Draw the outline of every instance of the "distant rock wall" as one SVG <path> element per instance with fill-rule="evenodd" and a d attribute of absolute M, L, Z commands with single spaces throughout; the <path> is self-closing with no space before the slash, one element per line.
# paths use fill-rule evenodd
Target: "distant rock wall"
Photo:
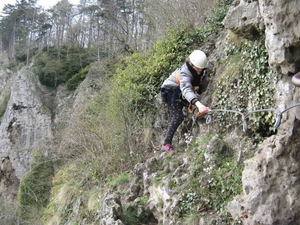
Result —
<path fill-rule="evenodd" d="M 1 79 L 2 91 L 0 95 L 2 100 L 6 96 L 10 96 L 6 110 L 1 120 L 0 129 L 0 196 L 4 196 L 6 199 L 0 199 L 0 201 L 11 202 L 16 199 L 18 187 L 18 183 L 22 176 L 28 172 L 30 168 L 30 163 L 32 151 L 35 146 L 38 145 L 40 139 L 46 138 L 52 136 L 51 125 L 51 113 L 43 103 L 41 97 L 42 94 L 40 85 L 38 79 L 29 69 L 25 67 L 17 73 L 6 70 L 1 70 L 0 77 L 6 79 Z M 1 195 L 1 193 L 5 193 L 5 195 Z"/>
<path fill-rule="evenodd" d="M 43 104 L 41 97 L 41 92 L 39 88 L 39 83 L 38 79 L 31 71 L 26 68 L 24 68 L 16 74 L 12 74 L 10 78 L 10 97 L 5 114 L 2 119 L 0 127 L 0 154 L 1 158 L 9 157 L 15 170 L 15 174 L 19 179 L 28 171 L 32 148 L 37 144 L 39 139 L 51 136 L 51 112 Z"/>
<path fill-rule="evenodd" d="M 96 81 L 99 72 L 92 76 L 90 74 L 75 92 L 66 94 L 65 86 L 59 86 L 53 93 L 49 90 L 40 84 L 38 77 L 31 71 L 31 66 L 25 67 L 16 73 L 4 68 L 7 64 L 1 64 L 0 58 L 0 105 L 8 96 L 9 98 L 5 112 L 1 119 L 0 128 L 0 206 L 8 203 L 15 204 L 18 192 L 19 182 L 23 176 L 30 172 L 30 166 L 34 154 L 41 149 L 41 153 L 47 156 L 52 156 L 58 153 L 60 146 L 56 146 L 52 150 L 53 141 L 57 135 L 55 125 L 60 124 L 66 124 L 70 123 L 77 118 L 79 113 L 88 101 L 95 94 L 99 94 L 100 91 Z"/>

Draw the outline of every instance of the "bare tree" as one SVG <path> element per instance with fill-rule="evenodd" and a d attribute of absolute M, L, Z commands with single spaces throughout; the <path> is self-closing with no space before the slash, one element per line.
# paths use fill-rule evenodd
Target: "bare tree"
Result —
<path fill-rule="evenodd" d="M 197 28 L 202 26 L 203 22 L 210 11 L 216 4 L 218 0 L 136 0 L 81 0 L 80 4 L 75 6 L 70 4 L 68 0 L 62 0 L 49 10 L 45 10 L 35 7 L 35 0 L 18 0 L 17 6 L 9 5 L 5 8 L 8 16 L 1 19 L 0 23 L 2 46 L 3 49 L 9 52 L 11 57 L 15 54 L 16 44 L 22 43 L 28 45 L 23 49 L 27 56 L 26 62 L 29 63 L 29 58 L 30 52 L 33 48 L 37 47 L 41 49 L 46 46 L 60 46 L 64 45 L 73 46 L 79 45 L 80 46 L 97 50 L 99 61 L 101 53 L 107 56 L 122 53 L 131 53 L 137 51 L 145 51 L 151 48 L 156 41 L 163 37 L 166 32 L 169 28 L 178 29 L 191 26 Z"/>
<path fill-rule="evenodd" d="M 209 14 L 210 10 L 216 5 L 218 0 L 201 0 L 203 1 L 195 0 L 145 0 L 145 5 L 148 19 L 152 25 L 152 30 L 155 30 L 155 35 L 152 39 L 155 41 L 164 35 L 166 31 L 171 28 L 174 29 L 178 29 L 184 26 L 188 27 L 192 27 L 196 28 L 201 26 Z"/>
<path fill-rule="evenodd" d="M 65 40 L 72 25 L 72 6 L 69 2 L 68 0 L 62 0 L 59 2 L 50 10 L 53 27 L 52 31 L 54 32 L 53 44 L 57 46 L 62 46 Z"/>

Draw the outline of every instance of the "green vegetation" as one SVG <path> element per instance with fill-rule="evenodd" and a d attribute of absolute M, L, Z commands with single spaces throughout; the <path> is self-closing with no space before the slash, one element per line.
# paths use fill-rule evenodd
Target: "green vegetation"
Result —
<path fill-rule="evenodd" d="M 133 211 L 126 208 L 123 211 L 123 219 L 126 224 L 130 224 L 135 225 L 141 224 L 141 223 L 140 219 L 136 213 L 136 212 Z"/>
<path fill-rule="evenodd" d="M 130 176 L 131 175 L 122 173 L 116 176 L 116 177 L 112 175 L 108 176 L 108 178 L 107 178 L 109 186 L 113 188 L 113 187 L 117 186 L 121 186 L 125 184 L 129 183 L 130 179 Z"/>
<path fill-rule="evenodd" d="M 217 7 L 210 9 L 210 15 L 212 15 L 208 18 L 207 19 L 202 29 L 200 27 L 200 30 L 198 32 L 202 34 L 203 38 L 205 38 L 210 35 L 214 33 L 220 29 L 224 27 L 223 26 L 222 22 L 226 15 L 230 6 L 233 1 L 234 0 L 218 0 L 217 5 Z"/>
<path fill-rule="evenodd" d="M 241 193 L 242 191 L 241 179 L 242 171 L 243 166 L 237 164 L 231 159 L 227 159 L 222 163 L 222 167 L 213 169 L 211 172 L 211 178 L 207 182 L 207 186 L 209 193 L 209 198 L 207 202 L 207 206 L 217 211 L 224 208 L 231 199 L 235 196 Z"/>
<path fill-rule="evenodd" d="M 239 195 L 242 191 L 242 182 L 241 180 L 243 165 L 237 164 L 234 160 L 232 155 L 223 158 L 217 166 L 209 165 L 202 156 L 202 153 L 197 153 L 200 157 L 199 159 L 194 161 L 192 167 L 198 166 L 200 168 L 194 172 L 195 176 L 190 180 L 189 189 L 181 191 L 179 202 L 179 210 L 181 214 L 185 219 L 185 224 L 195 224 L 190 221 L 199 221 L 200 217 L 199 212 L 205 211 L 203 212 L 211 211 L 215 213 L 215 219 L 218 219 L 223 224 L 231 224 L 231 219 L 223 215 L 226 210 L 227 203 L 232 200 L 234 196 Z M 223 155 L 219 155 L 217 158 L 221 159 Z M 199 166 L 200 162 L 202 166 Z"/>
<path fill-rule="evenodd" d="M 243 40 L 236 40 L 238 37 L 229 38 L 225 51 L 227 57 L 226 62 L 221 62 L 227 65 L 221 74 L 216 87 L 215 86 L 214 101 L 214 108 L 231 109 L 237 110 L 244 113 L 254 110 L 272 108 L 274 105 L 272 96 L 274 92 L 273 85 L 278 80 L 278 76 L 269 68 L 267 52 L 262 40 L 257 41 Z M 273 133 L 272 126 L 275 121 L 275 116 L 268 112 L 250 115 L 249 127 L 264 136 L 268 136 Z M 222 127 L 228 129 L 241 123 L 241 118 L 235 114 L 232 118 L 222 115 L 218 117 L 220 128 Z"/>
<path fill-rule="evenodd" d="M 128 106 L 126 108 L 141 115 L 145 113 L 155 115 L 156 108 L 154 106 L 154 102 L 160 86 L 164 79 L 177 67 L 183 64 L 184 60 L 191 51 L 192 49 L 196 48 L 202 39 L 194 30 L 184 29 L 180 31 L 170 31 L 165 39 L 155 44 L 152 50 L 147 53 L 147 57 L 140 53 L 136 53 L 125 59 L 120 67 L 118 67 L 116 72 L 117 76 L 114 76 L 112 82 L 114 85 L 111 91 L 112 105 L 120 105 L 125 107 L 119 103 L 124 99 L 127 99 Z M 121 99 L 117 99 L 120 95 L 124 96 Z"/>
<path fill-rule="evenodd" d="M 1 119 L 5 112 L 8 104 L 8 102 L 10 98 L 10 93 L 6 95 L 3 100 L 1 104 L 0 105 L 0 122 L 1 120 Z"/>
<path fill-rule="evenodd" d="M 33 67 L 35 73 L 40 79 L 41 83 L 49 87 L 56 87 L 60 84 L 65 83 L 69 81 L 68 86 L 69 90 L 74 90 L 77 86 L 85 77 L 87 72 L 86 71 L 79 71 L 89 65 L 92 61 L 90 54 L 86 48 L 80 47 L 70 47 L 64 46 L 60 48 L 54 47 L 46 48 L 35 56 Z"/>
<path fill-rule="evenodd" d="M 139 204 L 142 205 L 146 205 L 148 203 L 149 199 L 148 197 L 144 196 L 143 195 L 140 199 L 140 200 Z"/>
<path fill-rule="evenodd" d="M 190 189 L 185 192 L 182 193 L 180 199 L 179 209 L 182 214 L 186 214 L 192 212 L 194 207 L 196 207 L 200 204 L 198 204 L 199 200 L 199 196 L 192 190 Z"/>
<path fill-rule="evenodd" d="M 51 192 L 50 201 L 45 210 L 43 216 L 43 220 L 45 224 L 54 224 L 57 222 L 60 224 L 64 224 L 78 212 L 80 216 L 77 221 L 83 220 L 81 219 L 86 218 L 89 220 L 86 222 L 91 222 L 91 214 L 95 212 L 97 205 L 93 200 L 97 201 L 97 195 L 99 190 L 95 189 L 96 187 L 90 177 L 92 172 L 89 166 L 81 163 L 74 164 L 69 164 L 60 170 L 55 176 L 53 180 L 53 186 Z M 77 211 L 73 211 L 73 206 L 77 203 L 78 207 Z"/>
<path fill-rule="evenodd" d="M 90 65 L 87 66 L 82 69 L 68 80 L 66 83 L 67 89 L 70 91 L 75 91 L 78 86 L 86 77 L 90 68 Z"/>
<path fill-rule="evenodd" d="M 162 182 L 162 178 L 160 177 L 155 176 L 152 180 L 152 183 L 156 186 L 157 186 Z"/>
<path fill-rule="evenodd" d="M 21 180 L 19 188 L 18 199 L 19 206 L 18 209 L 19 218 L 22 224 L 36 224 L 37 221 L 39 221 L 43 214 L 43 209 L 48 203 L 50 192 L 52 185 L 52 178 L 54 174 L 53 162 L 49 158 L 45 157 L 38 153 L 34 158 L 31 167 L 31 172 L 29 173 Z"/>

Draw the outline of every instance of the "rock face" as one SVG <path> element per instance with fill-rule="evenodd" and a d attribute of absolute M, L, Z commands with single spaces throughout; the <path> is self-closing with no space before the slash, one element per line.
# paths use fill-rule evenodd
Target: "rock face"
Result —
<path fill-rule="evenodd" d="M 262 32 L 264 28 L 264 26 L 262 18 L 260 15 L 259 9 L 259 5 L 257 1 L 241 1 L 239 5 L 235 7 L 231 7 L 223 23 L 226 28 L 231 30 L 237 34 L 244 37 L 254 39 L 259 37 Z"/>
<path fill-rule="evenodd" d="M 49 109 L 46 108 L 41 99 L 42 94 L 38 86 L 38 78 L 29 70 L 23 68 L 18 74 L 11 76 L 10 88 L 11 90 L 6 112 L 3 117 L 0 128 L 0 142 L 1 140 L 0 149 L 1 158 L 9 157 L 15 170 L 16 176 L 20 179 L 28 170 L 31 150 L 37 143 L 39 139 L 51 136 L 51 115 Z"/>
<path fill-rule="evenodd" d="M 99 225 L 124 225 L 121 220 L 117 219 L 116 221 L 114 218 L 120 218 L 122 214 L 122 207 L 120 199 L 116 194 L 112 194 L 107 196 L 102 200 L 101 204 L 102 208 L 97 212 L 97 220 L 99 220 Z"/>
<path fill-rule="evenodd" d="M 298 72 L 300 69 L 300 43 L 299 39 L 300 37 L 299 22 L 300 18 L 299 9 L 299 1 L 295 0 L 289 1 L 280 0 L 280 1 L 273 2 L 266 0 L 260 2 L 260 10 L 261 14 L 264 19 L 266 39 L 266 45 L 268 49 L 269 57 L 269 62 L 271 66 L 280 68 L 282 73 L 285 74 Z"/>
<path fill-rule="evenodd" d="M 38 145 L 38 141 L 43 138 L 51 137 L 51 115 L 49 109 L 46 108 L 42 101 L 41 97 L 42 95 L 37 77 L 32 72 L 26 68 L 24 68 L 16 74 L 9 71 L 1 71 L 1 80 L 6 82 L 1 83 L 2 87 L 1 98 L 9 98 L 5 113 L 2 118 L 0 126 L 0 179 L 0 186 L 2 186 L 0 192 L 5 191 L 6 195 L 4 201 L 14 199 L 16 196 L 18 185 L 15 185 L 29 169 L 29 165 L 31 157 L 31 152 L 35 145 Z M 6 181 L 10 179 L 10 183 Z"/>
<path fill-rule="evenodd" d="M 300 158 L 298 147 L 300 143 L 299 137 L 300 133 L 300 122 L 297 121 L 292 131 L 289 135 L 284 135 L 277 137 L 274 136 L 266 140 L 254 157 L 244 162 L 245 166 L 243 173 L 243 195 L 238 197 L 227 206 L 234 217 L 242 218 L 244 224 L 300 224 L 299 210 L 300 204 L 298 200 L 300 196 L 299 182 L 300 174 L 299 168 Z"/>
<path fill-rule="evenodd" d="M 228 204 L 228 209 L 234 218 L 238 218 L 242 220 L 244 224 L 250 225 L 255 224 L 267 225 L 272 224 L 300 224 L 299 208 L 300 204 L 297 200 L 300 196 L 299 179 L 300 179 L 299 166 L 299 125 L 300 112 L 299 107 L 288 109 L 282 116 L 282 120 L 277 135 L 266 139 L 254 157 L 245 161 L 245 168 L 243 172 L 243 193 Z M 236 33 L 255 38 L 253 30 L 258 31 L 261 26 L 261 20 L 264 25 L 265 40 L 269 55 L 269 64 L 283 74 L 295 73 L 299 71 L 300 46 L 299 11 L 298 1 L 291 1 L 287 2 L 283 0 L 273 1 L 264 0 L 262 1 L 241 1 L 237 7 L 231 9 L 224 21 L 224 25 L 229 29 Z M 277 84 L 276 93 L 274 97 L 279 110 L 283 111 L 299 102 L 299 88 L 292 86 L 290 77 L 286 76 Z"/>
<path fill-rule="evenodd" d="M 227 206 L 233 216 L 242 218 L 245 224 L 300 224 L 299 209 L 300 202 L 296 200 L 300 198 L 299 180 L 300 176 L 299 171 L 299 153 L 298 149 L 299 143 L 299 121 L 296 120 L 292 130 L 289 134 L 271 137 L 265 141 L 255 156 L 245 162 L 245 168 L 243 172 L 243 195 L 239 196 Z"/>
<path fill-rule="evenodd" d="M 281 112 L 287 110 L 282 116 L 282 123 L 278 130 L 278 134 L 267 139 L 263 143 L 256 153 L 254 157 L 249 159 L 244 162 L 245 166 L 242 177 L 243 185 L 243 194 L 236 197 L 233 201 L 228 204 L 227 208 L 234 218 L 240 218 L 245 225 L 259 224 L 263 225 L 276 224 L 300 224 L 299 210 L 300 204 L 298 200 L 300 197 L 299 178 L 300 180 L 299 165 L 300 161 L 299 153 L 300 111 L 299 107 L 291 107 L 299 103 L 300 89 L 292 86 L 288 79 L 287 83 L 283 80 L 279 82 L 275 98 Z"/>
<path fill-rule="evenodd" d="M 297 73 L 300 69 L 300 37 L 299 22 L 300 18 L 299 9 L 299 1 L 295 0 L 286 1 L 284 0 L 271 1 L 267 0 L 258 1 L 250 0 L 241 0 L 239 5 L 231 8 L 224 21 L 225 27 L 242 36 L 249 38 L 256 38 L 260 33 L 265 35 L 265 41 L 269 56 L 269 65 L 283 74 Z"/>

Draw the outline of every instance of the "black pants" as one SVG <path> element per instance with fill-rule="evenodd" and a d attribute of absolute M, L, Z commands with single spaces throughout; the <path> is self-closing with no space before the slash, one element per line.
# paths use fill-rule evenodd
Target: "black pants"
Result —
<path fill-rule="evenodd" d="M 166 143 L 172 144 L 173 137 L 177 129 L 184 119 L 183 108 L 184 105 L 183 105 L 182 101 L 180 101 L 177 95 L 172 92 L 169 92 L 167 98 L 167 102 L 169 110 L 169 116 L 170 116 L 169 120 L 169 124 L 167 130 L 166 136 L 165 137 L 164 144 L 168 144 Z"/>

